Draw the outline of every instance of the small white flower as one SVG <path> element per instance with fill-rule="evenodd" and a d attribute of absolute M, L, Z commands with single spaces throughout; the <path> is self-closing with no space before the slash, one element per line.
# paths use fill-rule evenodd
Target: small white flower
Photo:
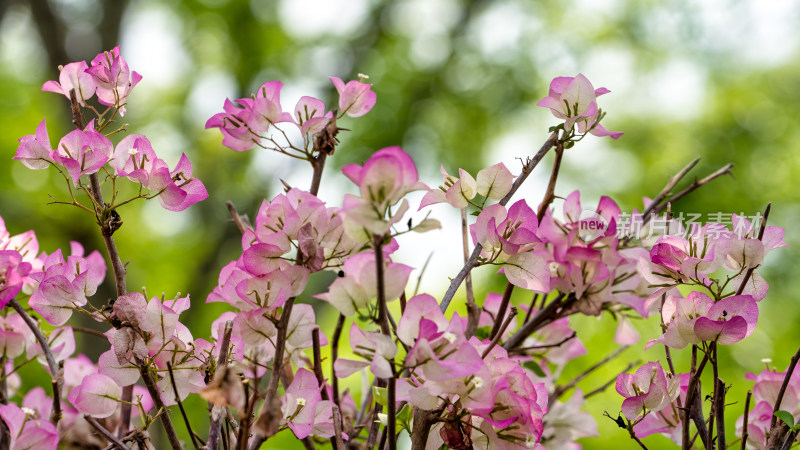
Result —
<path fill-rule="evenodd" d="M 359 73 L 358 76 L 362 81 L 370 78 L 369 76 L 365 74 Z"/>
<path fill-rule="evenodd" d="M 772 359 L 770 358 L 763 358 L 765 359 L 761 359 L 761 362 L 765 364 L 769 364 L 772 363 Z"/>
<path fill-rule="evenodd" d="M 443 334 L 444 339 L 446 339 L 449 343 L 453 343 L 456 339 L 457 337 L 454 333 L 448 332 L 447 332 Z"/>
<path fill-rule="evenodd" d="M 28 416 L 34 416 L 36 415 L 36 411 L 35 410 L 22 406 L 24 407 L 21 407 L 22 412 L 23 412 Z"/>
<path fill-rule="evenodd" d="M 296 401 L 298 407 L 301 407 L 306 405 L 306 399 L 301 397 L 298 397 Z"/>
<path fill-rule="evenodd" d="M 472 384 L 476 387 L 474 388 L 480 389 L 484 384 L 484 380 L 481 378 L 477 376 L 472 380 Z"/>
<path fill-rule="evenodd" d="M 139 153 L 138 149 L 134 148 L 132 148 L 128 150 L 128 154 L 131 156 L 134 156 Z"/>

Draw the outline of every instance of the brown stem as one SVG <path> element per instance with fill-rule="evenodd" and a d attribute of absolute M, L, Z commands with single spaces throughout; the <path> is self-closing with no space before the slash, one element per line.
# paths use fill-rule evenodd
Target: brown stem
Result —
<path fill-rule="evenodd" d="M 659 206 L 664 199 L 674 187 L 701 159 L 698 157 L 673 176 L 645 210 L 642 214 L 642 218 L 648 218 L 655 208 Z"/>
<path fill-rule="evenodd" d="M 548 186 L 538 211 L 537 216 L 538 221 L 541 221 L 545 214 L 549 206 L 555 198 L 555 188 L 559 172 L 563 154 L 563 144 L 559 141 L 556 146 L 556 150 L 555 151 L 556 155 Z"/>
<path fill-rule="evenodd" d="M 765 209 L 762 221 L 761 222 L 758 237 L 759 240 L 762 240 L 765 232 L 767 222 L 771 208 L 771 203 L 768 203 Z M 748 269 L 737 290 L 736 295 L 741 295 L 747 283 L 751 277 L 756 267 L 752 267 Z"/>
<path fill-rule="evenodd" d="M 333 399 L 334 404 L 338 407 L 339 405 L 339 393 L 338 378 L 335 373 L 334 365 L 338 357 L 339 344 L 344 326 L 345 316 L 340 313 L 332 337 L 331 344 L 331 376 Z"/>
<path fill-rule="evenodd" d="M 319 328 L 317 327 L 312 330 L 312 341 L 313 363 L 313 370 L 319 386 L 324 386 L 324 376 L 321 363 L 321 356 L 320 341 Z M 322 400 L 329 400 L 327 390 L 323 388 L 321 392 Z"/>
<path fill-rule="evenodd" d="M 152 398 L 157 411 L 159 412 L 159 417 L 166 434 L 172 450 L 181 450 L 182 446 L 173 425 L 167 408 L 164 404 L 157 385 L 147 367 L 141 362 L 138 364 L 141 377 L 149 393 Z"/>
<path fill-rule="evenodd" d="M 511 309 L 508 318 L 504 322 L 499 328 L 492 339 L 490 343 L 482 353 L 482 359 L 484 359 L 488 356 L 491 351 L 497 344 L 501 338 L 503 334 L 510 324 L 514 319 L 518 312 L 516 307 L 511 307 Z"/>
<path fill-rule="evenodd" d="M 798 362 L 798 359 L 800 359 L 800 349 L 798 349 L 797 353 L 792 357 L 785 376 L 778 394 L 773 410 L 772 418 L 770 424 L 771 430 L 775 428 L 777 420 L 777 416 L 775 416 L 775 413 L 780 410 L 781 403 L 788 385 L 789 381 Z"/>
<path fill-rule="evenodd" d="M 704 368 L 709 359 L 709 352 L 706 352 L 700 363 L 695 367 L 697 346 L 693 346 L 692 365 L 691 376 L 687 390 L 687 393 L 684 405 L 684 411 L 685 419 L 683 425 L 683 446 L 685 450 L 689 450 L 689 426 L 690 410 L 695 397 L 700 397 L 698 383 Z"/>
<path fill-rule="evenodd" d="M 743 427 L 741 441 L 741 445 L 740 450 L 746 450 L 746 445 L 748 437 L 748 428 L 749 412 L 752 395 L 752 391 L 748 390 L 746 398 L 744 413 L 743 422 Z"/>
<path fill-rule="evenodd" d="M 633 426 L 629 424 L 628 429 L 630 436 L 642 449 L 647 450 L 648 450 L 644 443 L 638 438 L 633 430 Z"/>
<path fill-rule="evenodd" d="M 98 210 L 97 205 L 105 206 L 97 172 L 89 175 L 91 196 L 95 199 L 95 213 L 98 218 L 98 222 L 101 228 L 101 232 L 114 275 L 117 297 L 127 294 L 126 279 L 126 269 L 121 259 L 112 235 L 114 231 L 100 219 L 102 212 Z M 133 385 L 123 387 L 122 391 L 119 429 L 116 436 L 121 437 L 127 434 L 130 425 L 133 390 Z M 76 92 L 73 88 L 70 92 L 71 109 L 73 118 L 73 124 L 79 129 L 83 130 L 85 126 L 82 117 Z M 113 304 L 114 300 L 109 303 Z"/>
<path fill-rule="evenodd" d="M 510 350 L 508 354 L 520 354 L 525 353 L 532 350 L 538 350 L 558 347 L 569 341 L 573 339 L 578 335 L 574 331 L 571 335 L 555 343 L 551 344 L 536 345 L 532 346 L 517 348 Z"/>
<path fill-rule="evenodd" d="M 718 394 L 717 389 L 719 377 L 718 372 L 718 359 L 716 341 L 710 343 L 708 350 L 710 362 L 712 366 L 713 380 L 712 404 L 709 413 L 709 421 L 708 430 L 706 436 L 706 448 L 709 450 L 713 450 L 714 444 L 714 425 L 718 411 L 716 406 L 718 399 Z"/>
<path fill-rule="evenodd" d="M 587 369 L 565 385 L 555 387 L 553 393 L 550 397 L 550 405 L 558 398 L 570 389 L 576 386 L 580 381 L 593 372 L 609 362 L 618 356 L 630 346 L 622 346 L 602 360 Z"/>
<path fill-rule="evenodd" d="M 510 300 L 510 298 L 513 292 L 514 286 L 512 283 L 508 282 L 502 298 L 501 303 L 498 309 L 497 317 L 495 317 L 495 320 L 489 336 L 490 338 L 494 338 L 497 334 L 499 330 L 502 325 L 506 310 L 508 307 Z"/>
<path fill-rule="evenodd" d="M 334 450 L 344 450 L 344 444 L 342 438 L 342 419 L 340 410 L 338 406 L 334 404 L 332 407 L 333 422 L 334 428 L 333 446 Z"/>
<path fill-rule="evenodd" d="M 309 191 L 312 195 L 317 196 L 320 187 L 322 175 L 324 169 L 325 163 L 327 157 L 327 153 L 323 151 L 319 151 L 317 157 L 311 159 L 311 164 L 313 169 L 312 182 Z"/>
<path fill-rule="evenodd" d="M 226 206 L 234 222 L 242 235 L 247 229 L 252 227 L 247 216 L 243 216 L 239 214 L 234 204 L 230 201 L 226 201 Z"/>
<path fill-rule="evenodd" d="M 228 355 L 232 330 L 232 320 L 226 322 L 222 339 L 220 343 L 219 352 L 216 367 L 215 377 L 222 377 L 226 376 Z M 221 428 L 221 421 L 224 414 L 223 407 L 219 407 L 215 405 L 212 408 L 210 425 L 207 446 L 207 450 L 217 450 L 219 447 L 219 440 Z"/>
<path fill-rule="evenodd" d="M 717 378 L 716 383 L 714 403 L 713 407 L 716 409 L 717 433 L 716 445 L 721 450 L 727 449 L 726 448 L 725 425 L 724 414 L 726 390 L 724 381 L 718 378 Z"/>
<path fill-rule="evenodd" d="M 530 318 L 533 311 L 540 296 L 540 294 L 535 292 L 532 298 L 528 309 L 523 320 L 523 323 L 527 323 Z M 543 304 L 546 299 L 547 294 L 544 294 L 545 298 L 543 300 Z"/>
<path fill-rule="evenodd" d="M 179 392 L 175 380 L 173 368 L 171 363 L 167 361 L 168 374 L 169 372 L 171 386 L 172 386 L 174 395 L 184 421 L 193 444 L 195 448 L 199 450 L 199 446 L 187 415 L 185 409 L 179 396 Z"/>
<path fill-rule="evenodd" d="M 554 131 L 532 158 L 528 158 L 526 162 L 523 166 L 521 174 L 517 177 L 513 183 L 510 191 L 498 203 L 504 206 L 507 204 L 521 185 L 535 168 L 550 149 L 557 143 L 558 131 Z M 477 259 L 482 250 L 482 244 L 476 244 L 470 257 L 456 276 L 452 280 L 440 304 L 441 312 L 445 312 L 456 292 L 466 277 L 477 264 Z"/>
<path fill-rule="evenodd" d="M 426 447 L 428 437 L 431 427 L 435 424 L 437 413 L 434 411 L 428 411 L 415 408 L 413 415 L 413 423 L 411 435 L 411 450 L 424 450 Z"/>
<path fill-rule="evenodd" d="M 100 424 L 97 420 L 90 416 L 84 414 L 84 420 L 88 423 L 107 439 L 112 445 L 120 450 L 128 450 L 128 447 L 108 430 Z"/>
<path fill-rule="evenodd" d="M 562 294 L 560 294 L 544 308 L 537 312 L 533 319 L 526 323 L 505 342 L 503 346 L 507 350 L 514 349 L 524 342 L 525 339 L 545 324 L 553 320 L 558 314 L 559 307 L 565 306 L 575 298 L 571 296 L 566 302 L 561 301 L 566 297 Z"/>
<path fill-rule="evenodd" d="M 278 429 L 279 421 L 274 416 L 275 412 L 279 413 L 281 408 L 281 403 L 279 398 L 277 398 L 277 392 L 284 355 L 288 323 L 293 307 L 295 297 L 289 297 L 285 303 L 277 327 L 277 334 L 272 372 L 266 392 L 265 397 L 256 426 L 260 428 L 260 432 L 254 435 L 250 448 L 254 450 L 259 448 L 266 438 L 275 434 Z"/>
<path fill-rule="evenodd" d="M 465 331 L 465 335 L 467 339 L 473 336 L 477 330 L 481 313 L 481 309 L 476 304 L 472 282 L 471 274 L 467 273 L 465 281 L 467 304 L 467 325 Z M 461 208 L 462 246 L 464 263 L 469 262 L 469 235 L 467 219 L 467 213 L 466 208 Z"/>
<path fill-rule="evenodd" d="M 607 382 L 601 386 L 589 392 L 584 395 L 584 399 L 587 399 L 604 391 L 610 386 L 616 382 L 617 377 L 613 377 Z M 627 365 L 625 368 L 620 371 L 620 373 L 624 373 L 628 371 L 634 367 L 640 364 L 641 360 L 635 360 Z"/>
<path fill-rule="evenodd" d="M 12 298 L 8 303 L 18 314 L 23 320 L 32 332 L 39 343 L 45 356 L 51 375 L 51 380 L 53 400 L 53 408 L 50 419 L 53 424 L 58 424 L 61 418 L 62 414 L 60 406 L 60 382 L 62 377 L 55 359 L 46 339 L 37 325 L 15 298 Z"/>
<path fill-rule="evenodd" d="M 683 190 L 667 199 L 668 204 L 673 204 L 678 200 L 704 185 L 717 178 L 727 174 L 730 174 L 734 164 L 727 164 L 711 174 L 699 180 L 696 180 Z M 660 214 L 667 206 L 667 204 L 662 204 L 654 209 L 654 216 Z"/>
<path fill-rule="evenodd" d="M 375 253 L 377 285 L 377 296 L 379 320 L 380 327 L 383 334 L 391 338 L 391 332 L 389 327 L 388 312 L 388 308 L 385 295 L 384 262 L 382 247 L 385 236 L 377 235 L 373 235 L 373 245 Z M 394 375 L 387 380 L 387 433 L 389 450 L 396 450 L 396 379 Z M 394 374 L 394 361 L 390 361 L 392 368 Z"/>

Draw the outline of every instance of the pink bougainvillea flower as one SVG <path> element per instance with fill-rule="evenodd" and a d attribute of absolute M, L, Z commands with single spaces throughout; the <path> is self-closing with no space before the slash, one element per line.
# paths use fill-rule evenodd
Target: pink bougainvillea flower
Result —
<path fill-rule="evenodd" d="M 260 138 L 255 132 L 251 130 L 248 124 L 251 114 L 250 110 L 239 107 L 228 99 L 226 99 L 223 106 L 224 112 L 218 113 L 208 119 L 205 125 L 205 129 L 214 128 L 219 128 L 223 136 L 222 144 L 231 149 L 237 151 L 246 151 L 252 149 L 256 144 Z"/>
<path fill-rule="evenodd" d="M 643 365 L 633 374 L 623 373 L 618 376 L 616 384 L 616 391 L 625 398 L 622 407 L 622 412 L 629 420 L 633 420 L 647 410 L 656 412 L 665 408 L 679 394 L 678 387 L 679 377 L 668 378 L 659 362 L 651 362 Z"/>
<path fill-rule="evenodd" d="M 159 159 L 146 136 L 138 134 L 131 134 L 122 139 L 115 148 L 112 159 L 108 162 L 116 171 L 116 175 L 129 178 L 133 182 L 140 183 L 145 186 L 149 186 L 149 177 Z"/>
<path fill-rule="evenodd" d="M 364 165 L 350 164 L 343 167 L 342 172 L 360 188 L 361 198 L 378 206 L 382 210 L 399 202 L 401 198 L 409 192 L 416 190 L 427 189 L 427 186 L 419 181 L 416 166 L 410 156 L 399 147 L 389 147 L 376 151 Z"/>
<path fill-rule="evenodd" d="M 579 74 L 575 77 L 557 77 L 551 81 L 549 94 L 536 105 L 549 108 L 555 117 L 565 120 L 564 129 L 569 130 L 576 125 L 580 134 L 588 132 L 596 136 L 610 136 L 614 139 L 618 138 L 624 133 L 618 132 L 611 132 L 605 129 L 598 121 L 600 112 L 596 103 L 596 97 L 611 92 L 605 88 L 594 89 L 590 81 L 583 74 Z"/>
<path fill-rule="evenodd" d="M 321 401 L 320 388 L 315 375 L 311 372 L 305 369 L 299 369 L 296 374 L 292 382 L 286 390 L 283 406 L 283 416 L 289 427 L 294 433 L 297 438 L 302 439 L 310 435 L 314 425 L 317 404 Z"/>
<path fill-rule="evenodd" d="M 301 133 L 305 134 L 310 133 L 315 133 L 321 131 L 333 116 L 333 111 L 325 112 L 325 106 L 322 101 L 313 97 L 302 96 L 296 105 L 294 111 L 294 122 L 300 129 Z"/>
<path fill-rule="evenodd" d="M 362 310 L 368 307 L 369 302 L 377 298 L 377 282 L 375 256 L 374 252 L 364 252 L 353 256 L 347 259 L 342 268 L 345 275 L 336 279 L 330 286 L 327 293 L 319 294 L 314 297 L 329 302 L 343 314 L 349 317 L 355 315 L 357 310 Z M 404 290 L 410 274 L 413 268 L 403 264 L 391 262 L 387 257 L 384 264 L 385 283 L 384 288 L 384 294 L 387 301 L 391 301 L 400 297 Z"/>
<path fill-rule="evenodd" d="M 108 376 L 101 374 L 93 374 L 84 378 L 81 384 L 72 390 L 69 394 L 68 399 L 77 410 L 83 414 L 98 418 L 108 417 L 113 414 L 117 407 L 123 390 Z"/>
<path fill-rule="evenodd" d="M 208 193 L 203 183 L 193 176 L 193 167 L 187 156 L 183 153 L 175 168 L 171 172 L 162 160 L 157 161 L 149 177 L 149 183 L 146 187 L 152 191 L 158 192 L 159 203 L 166 209 L 170 211 L 182 211 L 194 204 L 207 198 Z"/>
<path fill-rule="evenodd" d="M 344 378 L 365 367 L 370 366 L 371 372 L 378 378 L 387 379 L 393 377 L 392 363 L 397 352 L 397 347 L 390 337 L 378 332 L 364 332 L 353 322 L 350 332 L 350 343 L 355 354 L 364 358 L 366 362 L 340 358 L 335 361 L 334 368 L 338 377 Z"/>
<path fill-rule="evenodd" d="M 21 254 L 14 250 L 0 250 L 0 307 L 4 307 L 10 300 L 20 292 L 26 277 L 30 272 L 32 267 L 30 263 L 24 262 Z"/>
<path fill-rule="evenodd" d="M 47 168 L 53 161 L 50 155 L 52 151 L 46 127 L 45 120 L 43 120 L 36 129 L 35 135 L 27 135 L 19 139 L 20 144 L 13 159 L 19 160 L 27 167 L 35 170 Z"/>
<path fill-rule="evenodd" d="M 758 318 L 758 307 L 754 298 L 748 295 L 741 295 L 725 298 L 713 304 L 705 315 L 697 319 L 694 325 L 694 332 L 701 341 L 715 341 L 722 345 L 729 345 L 737 342 L 750 335 L 754 331 Z"/>
<path fill-rule="evenodd" d="M 340 114 L 346 114 L 352 117 L 359 117 L 364 115 L 370 111 L 376 103 L 376 93 L 371 90 L 372 84 L 367 84 L 353 80 L 345 84 L 340 78 L 334 77 L 330 78 L 339 93 L 339 106 Z"/>
<path fill-rule="evenodd" d="M 111 157 L 113 153 L 113 145 L 110 140 L 94 129 L 94 119 L 82 130 L 74 130 L 62 138 L 58 145 L 57 149 L 53 150 L 50 155 L 53 160 L 64 167 L 72 179 L 74 185 L 76 186 L 81 176 L 96 173 Z"/>
<path fill-rule="evenodd" d="M 134 86 L 141 80 L 142 76 L 134 71 L 130 71 L 127 63 L 120 55 L 120 49 L 117 45 L 114 49 L 98 54 L 92 61 L 91 66 L 84 71 L 91 76 L 96 86 L 96 91 L 99 102 L 108 106 L 114 105 L 119 108 L 120 115 L 124 117 L 127 98 Z"/>
<path fill-rule="evenodd" d="M 290 113 L 283 112 L 280 101 L 280 92 L 284 84 L 279 81 L 272 81 L 263 84 L 257 91 L 254 99 L 240 99 L 239 103 L 248 104 L 250 110 L 250 114 L 248 124 L 252 130 L 259 134 L 266 133 L 271 125 L 282 122 L 294 122 Z M 245 100 L 251 100 L 246 103 Z"/>
<path fill-rule="evenodd" d="M 46 81 L 42 87 L 42 90 L 63 94 L 70 100 L 70 91 L 74 89 L 76 92 L 77 99 L 81 106 L 85 106 L 85 101 L 89 99 L 95 94 L 96 86 L 93 77 L 87 72 L 88 66 L 84 60 L 79 62 L 74 62 L 60 68 L 59 82 L 53 81 Z"/>
<path fill-rule="evenodd" d="M 0 417 L 8 428 L 9 448 L 12 450 L 23 450 L 27 449 L 44 450 L 55 450 L 58 448 L 59 436 L 56 426 L 48 421 L 47 418 L 32 418 L 25 410 L 12 403 L 10 404 L 0 405 Z"/>

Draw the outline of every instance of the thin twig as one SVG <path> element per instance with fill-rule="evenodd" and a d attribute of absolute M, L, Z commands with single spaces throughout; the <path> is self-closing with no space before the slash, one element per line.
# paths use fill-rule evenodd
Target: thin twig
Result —
<path fill-rule="evenodd" d="M 541 327 L 550 321 L 556 316 L 559 309 L 572 301 L 575 297 L 571 295 L 567 302 L 563 302 L 565 295 L 560 294 L 544 308 L 540 309 L 535 316 L 516 331 L 503 345 L 506 350 L 510 350 L 518 346 L 523 343 L 525 339 Z"/>
<path fill-rule="evenodd" d="M 509 354 L 518 354 L 525 353 L 532 350 L 538 350 L 558 347 L 569 341 L 573 339 L 578 335 L 573 331 L 571 335 L 555 343 L 551 344 L 536 345 L 527 347 L 515 348 L 509 351 Z"/>
<path fill-rule="evenodd" d="M 108 430 L 100 424 L 97 420 L 90 416 L 84 414 L 84 420 L 88 423 L 107 439 L 115 447 L 121 450 L 128 450 L 128 447 Z"/>
<path fill-rule="evenodd" d="M 375 252 L 377 284 L 378 320 L 382 333 L 391 339 L 391 332 L 389 327 L 388 312 L 388 307 L 386 303 L 384 280 L 384 268 L 383 247 L 384 236 L 380 235 L 373 235 L 373 247 Z M 389 450 L 396 450 L 396 379 L 394 373 L 394 362 L 390 361 L 392 368 L 393 375 L 387 381 L 387 430 Z"/>
<path fill-rule="evenodd" d="M 431 252 L 428 256 L 420 271 L 416 281 L 415 289 L 414 289 L 412 297 L 417 295 L 418 294 L 422 278 L 424 274 L 425 273 L 429 263 L 432 258 L 433 252 Z"/>
<path fill-rule="evenodd" d="M 313 169 L 312 182 L 309 191 L 312 195 L 317 196 L 320 187 L 322 175 L 324 169 L 325 163 L 327 157 L 327 153 L 323 151 L 319 151 L 318 156 L 310 160 Z"/>
<path fill-rule="evenodd" d="M 716 408 L 717 434 L 716 445 L 721 450 L 726 449 L 725 424 L 724 415 L 726 390 L 724 381 L 718 378 L 717 377 L 716 383 L 714 405 L 712 406 Z M 715 359 L 717 356 L 715 351 L 715 353 Z"/>
<path fill-rule="evenodd" d="M 612 377 L 609 381 L 605 383 L 601 386 L 589 392 L 584 395 L 584 399 L 587 399 L 604 391 L 610 386 L 616 382 L 617 377 Z M 624 373 L 628 371 L 634 367 L 640 364 L 641 360 L 637 360 L 628 364 L 625 368 L 620 371 L 620 373 Z"/>
<path fill-rule="evenodd" d="M 228 355 L 232 330 L 232 320 L 228 320 L 225 325 L 223 336 L 219 347 L 219 351 L 216 368 L 215 377 L 222 377 L 226 376 Z M 219 440 L 221 428 L 221 420 L 224 414 L 224 407 L 220 407 L 213 405 L 211 413 L 211 419 L 207 444 L 208 450 L 215 450 L 219 448 Z"/>
<path fill-rule="evenodd" d="M 510 324 L 514 319 L 518 312 L 516 307 L 511 307 L 508 318 L 505 321 L 500 327 L 490 343 L 482 353 L 482 359 L 486 358 L 494 347 L 495 347 L 501 338 L 503 334 Z"/>
<path fill-rule="evenodd" d="M 576 386 L 580 381 L 593 372 L 618 356 L 630 346 L 622 346 L 602 360 L 590 367 L 563 386 L 556 386 L 552 395 L 551 398 L 557 398 L 570 389 Z"/>
<path fill-rule="evenodd" d="M 729 163 L 711 174 L 699 180 L 695 181 L 683 190 L 667 199 L 667 203 L 673 204 L 678 200 L 711 181 L 724 175 L 730 174 L 734 164 Z M 654 209 L 654 215 L 658 215 L 666 208 L 666 204 L 662 204 Z"/>
<path fill-rule="evenodd" d="M 149 393 L 153 400 L 155 406 L 171 447 L 174 450 L 181 450 L 182 446 L 176 432 L 171 420 L 168 409 L 164 404 L 155 381 L 146 366 L 141 362 L 137 362 L 140 370 L 140 374 Z"/>
<path fill-rule="evenodd" d="M 765 232 L 767 222 L 771 208 L 771 202 L 767 204 L 764 213 L 763 218 L 761 222 L 758 236 L 758 240 L 761 241 Z M 745 274 L 745 275 L 737 290 L 736 295 L 741 295 L 748 282 L 756 268 L 757 267 L 750 267 Z"/>
<path fill-rule="evenodd" d="M 560 141 L 556 145 L 555 153 L 556 155 L 550 179 L 544 196 L 537 213 L 537 220 L 540 222 L 546 213 L 549 206 L 555 198 L 555 188 L 559 173 L 564 150 L 563 145 Z"/>
<path fill-rule="evenodd" d="M 499 203 L 504 206 L 508 203 L 520 186 L 535 168 L 546 154 L 556 143 L 558 135 L 558 131 L 554 131 L 535 155 L 527 160 L 520 175 L 514 181 L 511 189 Z M 477 242 L 469 258 L 457 275 L 453 278 L 447 291 L 440 302 L 441 312 L 445 312 L 456 292 L 466 277 L 477 264 L 477 259 L 482 250 L 482 245 Z"/>
<path fill-rule="evenodd" d="M 319 386 L 324 386 L 324 376 L 321 363 L 320 332 L 318 327 L 315 327 L 312 331 L 312 340 L 313 362 L 313 370 Z M 322 400 L 330 400 L 328 397 L 327 389 L 322 389 L 321 394 Z"/>
<path fill-rule="evenodd" d="M 194 447 L 199 450 L 200 444 L 199 446 L 195 436 L 194 430 L 193 431 L 187 414 L 180 398 L 179 393 L 175 379 L 172 364 L 169 362 L 167 362 L 167 366 L 171 384 L 175 398 L 186 426 Z"/>
<path fill-rule="evenodd" d="M 50 419 L 53 424 L 58 424 L 61 418 L 62 414 L 60 406 L 60 381 L 59 367 L 54 357 L 46 339 L 37 325 L 15 298 L 12 298 L 8 303 L 18 314 L 23 320 L 34 335 L 41 347 L 44 354 L 51 373 L 51 383 L 53 391 L 53 409 Z"/>
<path fill-rule="evenodd" d="M 295 297 L 289 297 L 283 306 L 281 316 L 276 327 L 277 332 L 273 365 L 272 372 L 260 412 L 259 418 L 255 424 L 260 427 L 261 431 L 253 436 L 253 440 L 249 448 L 252 450 L 258 449 L 268 436 L 272 436 L 277 431 L 278 421 L 274 419 L 273 414 L 280 411 L 280 401 L 277 397 L 277 390 L 280 379 L 280 374 L 283 363 L 288 324 L 295 300 Z"/>
<path fill-rule="evenodd" d="M 659 206 L 664 199 L 674 187 L 700 160 L 699 156 L 671 178 L 665 186 L 653 200 L 647 208 L 643 211 L 642 216 L 644 218 L 648 218 L 655 208 Z"/>
<path fill-rule="evenodd" d="M 333 397 L 332 399 L 337 408 L 339 405 L 339 393 L 338 378 L 335 373 L 334 365 L 338 357 L 338 352 L 339 344 L 343 329 L 345 319 L 344 315 L 340 313 L 334 331 L 330 345 L 331 345 L 331 381 Z"/>
<path fill-rule="evenodd" d="M 471 273 L 467 273 L 465 282 L 467 305 L 467 325 L 465 331 L 465 335 L 468 339 L 474 335 L 477 329 L 480 318 L 481 312 L 480 308 L 476 304 L 472 282 Z M 460 208 L 461 218 L 462 240 L 463 259 L 465 264 L 469 259 L 469 233 L 467 219 L 467 212 L 466 208 Z"/>
<path fill-rule="evenodd" d="M 340 409 L 335 403 L 332 407 L 333 420 L 334 430 L 335 435 L 334 438 L 334 450 L 344 450 L 344 444 L 342 438 L 342 421 Z"/>
<path fill-rule="evenodd" d="M 498 309 L 498 312 L 491 330 L 489 337 L 493 339 L 498 335 L 498 332 L 503 324 L 506 309 L 508 308 L 509 302 L 514 289 L 514 285 L 510 282 L 508 282 Z"/>
<path fill-rule="evenodd" d="M 741 450 L 746 450 L 746 445 L 748 437 L 749 426 L 748 424 L 750 404 L 752 395 L 752 391 L 748 390 L 746 398 L 744 413 L 743 422 L 743 428 L 741 442 Z"/>
<path fill-rule="evenodd" d="M 240 233 L 244 234 L 247 229 L 252 227 L 247 217 L 239 214 L 234 204 L 230 201 L 226 201 L 226 206 L 233 220 L 240 232 Z"/>
<path fill-rule="evenodd" d="M 770 424 L 770 428 L 774 429 L 776 424 L 777 418 L 774 414 L 780 410 L 781 403 L 788 385 L 790 379 L 800 358 L 800 349 L 798 349 L 797 353 L 792 357 L 785 376 L 778 394 L 773 410 L 772 418 Z"/>

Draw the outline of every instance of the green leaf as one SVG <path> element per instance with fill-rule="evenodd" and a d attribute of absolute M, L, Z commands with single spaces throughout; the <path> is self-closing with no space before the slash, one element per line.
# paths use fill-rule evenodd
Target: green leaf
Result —
<path fill-rule="evenodd" d="M 412 415 L 410 407 L 406 404 L 396 415 L 396 421 L 399 431 L 404 429 L 411 433 L 411 421 Z"/>
<path fill-rule="evenodd" d="M 478 339 L 482 340 L 489 339 L 491 331 L 491 327 L 485 326 L 487 327 L 483 327 L 477 328 L 475 335 Z"/>
<path fill-rule="evenodd" d="M 373 386 L 373 395 L 375 402 L 381 405 L 386 406 L 388 403 L 387 388 L 381 387 Z"/>
<path fill-rule="evenodd" d="M 780 410 L 775 412 L 774 415 L 779 419 L 789 426 L 790 428 L 794 429 L 794 419 L 793 415 L 789 412 L 784 410 Z"/>
<path fill-rule="evenodd" d="M 522 367 L 532 371 L 539 377 L 546 377 L 546 375 L 539 364 L 537 362 L 533 361 L 528 361 L 524 363 L 522 363 Z"/>

